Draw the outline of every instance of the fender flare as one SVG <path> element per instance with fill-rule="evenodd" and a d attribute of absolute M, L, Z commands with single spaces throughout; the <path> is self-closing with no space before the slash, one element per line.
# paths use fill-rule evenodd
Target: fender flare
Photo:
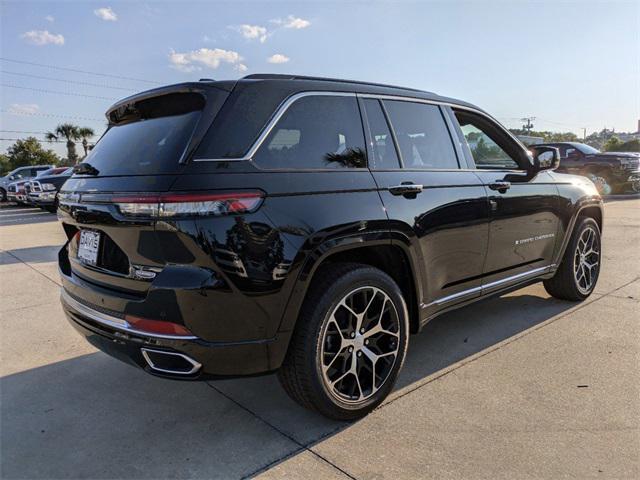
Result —
<path fill-rule="evenodd" d="M 559 249 L 554 259 L 553 266 L 553 271 L 555 271 L 559 266 L 564 256 L 566 249 L 573 234 L 576 224 L 581 212 L 586 209 L 596 207 L 599 209 L 602 220 L 604 220 L 604 214 L 603 201 L 601 198 L 587 197 L 588 198 L 583 198 L 578 201 L 568 225 L 566 232 Z"/>
<path fill-rule="evenodd" d="M 401 249 L 407 260 L 413 276 L 416 299 L 420 302 L 422 289 L 422 281 L 417 256 L 410 246 L 409 240 L 404 233 L 398 231 L 382 230 L 376 230 L 329 238 L 306 252 L 303 246 L 297 254 L 305 257 L 294 260 L 294 264 L 299 263 L 298 272 L 291 272 L 295 278 L 294 284 L 286 304 L 278 329 L 278 333 L 291 331 L 294 329 L 301 307 L 315 273 L 319 267 L 327 258 L 335 254 L 356 249 L 379 246 L 393 246 Z"/>

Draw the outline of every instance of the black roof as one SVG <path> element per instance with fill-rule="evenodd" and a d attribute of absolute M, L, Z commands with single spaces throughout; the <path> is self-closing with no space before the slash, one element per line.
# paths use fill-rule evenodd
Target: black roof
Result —
<path fill-rule="evenodd" d="M 210 79 L 201 79 L 200 81 L 188 82 L 164 86 L 138 93 L 118 101 L 107 110 L 107 117 L 115 110 L 121 106 L 147 98 L 175 92 L 202 91 L 203 87 L 221 89 L 230 92 L 239 84 L 248 84 L 260 82 L 271 85 L 281 92 L 287 92 L 291 94 L 302 91 L 312 91 L 336 90 L 348 92 L 402 96 L 448 103 L 480 109 L 473 104 L 452 98 L 441 96 L 435 93 L 416 89 L 376 83 L 351 80 L 283 74 L 252 74 L 235 81 L 218 81 Z"/>
<path fill-rule="evenodd" d="M 292 89 L 301 91 L 308 90 L 336 90 L 359 93 L 404 96 L 449 103 L 479 109 L 474 105 L 457 99 L 441 96 L 432 92 L 411 88 L 392 85 L 361 81 L 342 79 L 284 74 L 251 74 L 240 79 L 239 82 L 254 81 L 265 81 L 277 83 L 289 83 Z"/>

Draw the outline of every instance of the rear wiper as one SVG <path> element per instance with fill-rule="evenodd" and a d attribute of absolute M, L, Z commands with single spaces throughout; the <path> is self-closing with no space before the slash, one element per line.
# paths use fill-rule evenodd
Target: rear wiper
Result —
<path fill-rule="evenodd" d="M 99 170 L 94 167 L 88 163 L 82 163 L 75 165 L 73 168 L 73 173 L 82 174 L 93 175 L 95 176 L 99 174 Z"/>

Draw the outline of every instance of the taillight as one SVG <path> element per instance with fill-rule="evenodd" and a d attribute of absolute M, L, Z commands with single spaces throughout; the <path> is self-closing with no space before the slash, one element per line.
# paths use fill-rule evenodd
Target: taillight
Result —
<path fill-rule="evenodd" d="M 130 315 L 125 315 L 125 320 L 136 330 L 153 334 L 172 335 L 189 337 L 194 335 L 187 328 L 182 325 L 167 321 L 154 320 Z"/>
<path fill-rule="evenodd" d="M 150 217 L 167 218 L 183 216 L 200 216 L 209 215 L 216 216 L 245 213 L 250 213 L 258 209 L 264 197 L 262 192 L 253 191 L 247 192 L 206 194 L 201 193 L 195 194 L 184 194 L 176 193 L 155 195 L 123 196 L 112 197 L 112 201 L 123 215 L 135 217 Z"/>

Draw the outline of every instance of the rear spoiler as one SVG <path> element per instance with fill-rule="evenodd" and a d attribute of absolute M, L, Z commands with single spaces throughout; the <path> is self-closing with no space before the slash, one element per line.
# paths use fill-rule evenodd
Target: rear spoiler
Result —
<path fill-rule="evenodd" d="M 191 82 L 172 85 L 157 88 L 145 91 L 125 98 L 117 102 L 110 107 L 105 114 L 110 125 L 116 124 L 121 122 L 133 108 L 135 104 L 159 97 L 173 94 L 190 93 L 200 94 L 206 101 L 208 90 L 212 88 L 230 93 L 235 85 L 236 81 L 223 81 L 219 82 Z"/>

